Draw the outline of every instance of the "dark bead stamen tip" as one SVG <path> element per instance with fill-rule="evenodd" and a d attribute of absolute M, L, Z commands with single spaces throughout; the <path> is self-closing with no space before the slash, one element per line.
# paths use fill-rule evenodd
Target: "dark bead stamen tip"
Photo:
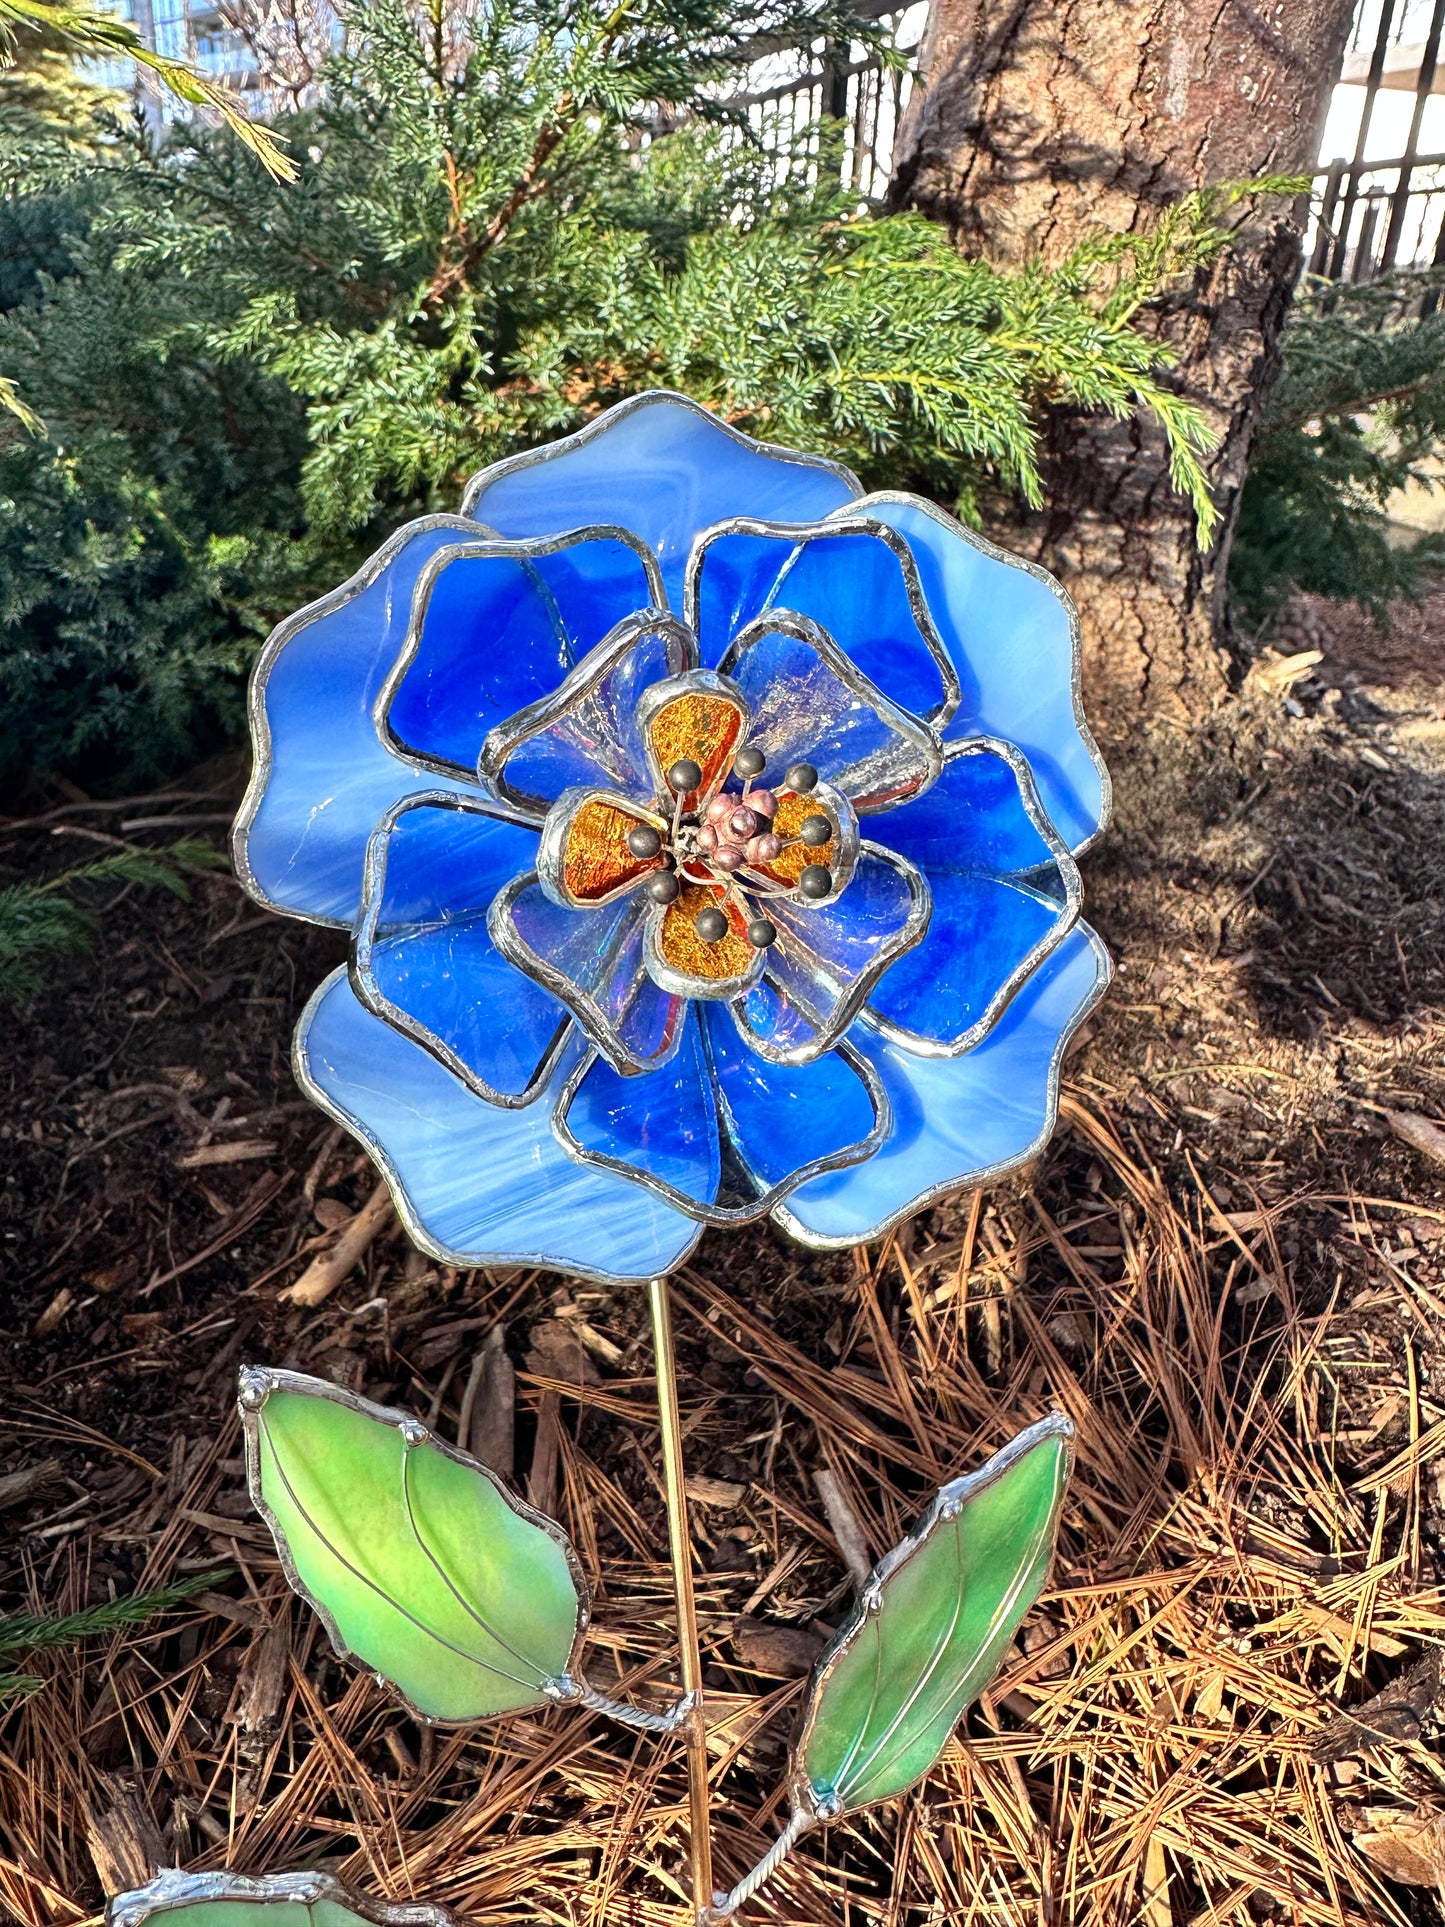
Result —
<path fill-rule="evenodd" d="M 694 927 L 699 937 L 705 942 L 711 944 L 719 942 L 727 935 L 729 927 L 728 917 L 719 909 L 710 907 L 699 912 L 695 919 Z"/>
<path fill-rule="evenodd" d="M 829 870 L 822 865 L 810 864 L 803 869 L 798 880 L 798 887 L 803 897 L 812 900 L 821 900 L 831 893 L 833 886 L 833 879 Z"/>
<path fill-rule="evenodd" d="M 803 843 L 810 847 L 820 847 L 829 842 L 832 836 L 832 827 L 827 818 L 821 815 L 814 815 L 805 819 L 801 825 L 799 833 Z"/>
<path fill-rule="evenodd" d="M 626 839 L 627 846 L 632 855 L 644 859 L 658 855 L 662 847 L 662 839 L 658 831 L 650 825 L 641 824 L 630 831 Z"/>
<path fill-rule="evenodd" d="M 766 757 L 758 748 L 749 746 L 739 751 L 734 761 L 734 769 L 737 774 L 745 779 L 761 775 L 766 767 Z"/>
<path fill-rule="evenodd" d="M 660 872 L 653 876 L 646 885 L 648 897 L 655 903 L 665 905 L 675 901 L 680 891 L 679 881 L 675 873 L 669 870 Z"/>
<path fill-rule="evenodd" d="M 769 948 L 776 942 L 778 933 L 775 925 L 768 918 L 760 917 L 749 923 L 747 933 L 749 943 L 760 950 Z"/>
<path fill-rule="evenodd" d="M 692 759 L 684 758 L 675 762 L 667 772 L 668 785 L 677 794 L 687 794 L 697 790 L 702 783 L 702 770 L 700 765 Z"/>
<path fill-rule="evenodd" d="M 807 794 L 816 788 L 819 779 L 817 768 L 805 762 L 799 762 L 790 766 L 785 773 L 784 784 L 787 789 L 798 794 Z"/>

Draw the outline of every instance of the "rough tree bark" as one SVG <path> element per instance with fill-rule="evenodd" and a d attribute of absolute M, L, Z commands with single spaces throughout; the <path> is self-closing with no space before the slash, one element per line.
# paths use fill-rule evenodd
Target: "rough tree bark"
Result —
<path fill-rule="evenodd" d="M 1270 173 L 1310 172 L 1353 9 L 1353 0 L 934 0 L 917 89 L 900 138 L 893 198 L 946 222 L 962 248 L 1003 266 L 1039 255 L 1054 262 L 1100 223 L 1119 232 L 1148 227 L 1160 207 L 1190 189 Z M 1190 508 L 1170 487 L 1163 435 L 1139 420 L 1120 424 L 1057 408 L 1045 424 L 1048 506 L 1039 515 L 1018 514 L 999 537 L 1054 569 L 1081 607 L 1090 713 L 1116 742 L 1145 715 L 1199 718 L 1227 689 L 1222 602 L 1229 543 L 1251 440 L 1277 369 L 1280 332 L 1300 265 L 1301 204 L 1289 209 L 1278 198 L 1248 209 L 1229 255 L 1161 307 L 1153 321 L 1180 354 L 1178 385 L 1204 405 L 1222 440 L 1209 472 L 1223 522 L 1210 554 L 1199 555 Z"/>

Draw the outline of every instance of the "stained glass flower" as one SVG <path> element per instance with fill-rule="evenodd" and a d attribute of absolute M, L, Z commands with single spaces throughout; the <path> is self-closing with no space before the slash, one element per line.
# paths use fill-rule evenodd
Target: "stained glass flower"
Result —
<path fill-rule="evenodd" d="M 1107 953 L 1079 918 L 1078 854 L 1108 817 L 1108 780 L 1079 708 L 1077 626 L 1059 585 L 916 497 L 869 494 L 838 464 L 750 440 L 681 396 L 654 392 L 617 406 L 569 438 L 500 463 L 472 480 L 459 515 L 430 515 L 401 528 L 348 583 L 283 623 L 261 651 L 250 698 L 256 769 L 234 833 L 239 876 L 269 907 L 351 932 L 350 960 L 314 993 L 296 1033 L 297 1074 L 313 1097 L 372 1150 L 416 1242 L 449 1263 L 538 1263 L 610 1280 L 657 1275 L 683 1260 L 704 1226 L 771 1216 L 803 1242 L 828 1247 L 869 1239 L 949 1190 L 979 1182 L 1033 1156 L 1053 1127 L 1062 1045 L 1108 981 Z"/>

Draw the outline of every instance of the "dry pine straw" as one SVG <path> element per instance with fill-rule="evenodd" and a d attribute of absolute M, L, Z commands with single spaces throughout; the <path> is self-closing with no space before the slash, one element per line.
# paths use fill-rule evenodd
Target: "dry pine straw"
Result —
<path fill-rule="evenodd" d="M 1077 1422 L 1080 1452 L 1053 1583 L 994 1686 L 923 1790 L 808 1841 L 752 1915 L 801 1923 L 1128 1922 L 1402 1922 L 1409 1916 L 1349 1841 L 1350 1804 L 1411 1803 L 1440 1777 L 1418 1741 L 1380 1749 L 1341 1772 L 1312 1763 L 1311 1740 L 1341 1704 L 1357 1705 L 1445 1635 L 1445 1603 L 1421 1540 L 1423 1484 L 1439 1429 L 1410 1381 L 1408 1443 L 1341 1469 L 1330 1364 L 1360 1325 L 1327 1290 L 1309 1313 L 1298 1306 L 1278 1241 L 1300 1200 L 1227 1219 L 1205 1192 L 1173 1199 L 1130 1126 L 1075 1087 L 1064 1103 L 1074 1153 L 1098 1167 L 1094 1204 L 1062 1227 L 1027 1187 L 985 1214 L 966 1204 L 923 1250 L 905 1236 L 838 1264 L 828 1345 L 780 1337 L 790 1285 L 774 1245 L 751 1302 L 696 1271 L 678 1278 L 689 1462 L 705 1479 L 721 1466 L 740 1492 L 696 1509 L 701 1612 L 709 1651 L 719 1873 L 733 1879 L 771 1839 L 798 1681 L 746 1673 L 730 1636 L 737 1616 L 838 1619 L 848 1588 L 812 1477 L 829 1469 L 875 1557 L 904 1531 L 926 1492 L 1056 1406 Z M 153 1482 L 111 1536 L 148 1545 L 145 1585 L 222 1558 L 234 1574 L 192 1607 L 107 1645 L 37 1658 L 48 1684 L 0 1724 L 0 1901 L 27 1927 L 93 1920 L 101 1879 L 143 1878 L 153 1859 L 265 1872 L 321 1863 L 372 1892 L 441 1900 L 475 1921 L 651 1924 L 679 1919 L 685 1786 L 678 1749 L 564 1712 L 472 1732 L 421 1732 L 370 1679 L 335 1665 L 311 1613 L 290 1601 L 264 1533 L 213 1509 L 238 1491 L 238 1431 L 231 1416 Z M 651 1395 L 635 1296 L 578 1291 L 571 1308 L 624 1340 L 620 1370 L 518 1380 L 519 1410 L 542 1411 L 557 1457 L 556 1504 L 600 1586 L 590 1671 L 599 1684 L 665 1697 L 673 1676 Z M 518 1301 L 517 1280 L 476 1276 L 473 1329 L 434 1396 L 446 1432 L 488 1321 Z M 47 1562 L 46 1605 L 85 1596 L 88 1539 Z M 1334 1206 L 1365 1245 L 1373 1222 L 1357 1201 Z M 725 1535 L 747 1552 L 745 1580 L 718 1553 Z M 40 1439 L 69 1423 L 54 1414 L 25 1419 Z"/>

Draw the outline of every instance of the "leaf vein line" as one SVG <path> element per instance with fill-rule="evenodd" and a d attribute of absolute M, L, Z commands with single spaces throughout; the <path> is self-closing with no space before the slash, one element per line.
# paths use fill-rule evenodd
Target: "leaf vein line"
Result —
<path fill-rule="evenodd" d="M 457 1602 L 482 1631 L 521 1665 L 531 1669 L 536 1675 L 539 1688 L 548 1676 L 535 1661 L 515 1649 L 462 1594 L 424 1538 L 417 1523 L 410 1492 L 409 1471 L 413 1448 L 403 1440 L 402 1475 L 402 1495 L 409 1526 L 419 1548 Z"/>
<path fill-rule="evenodd" d="M 515 1676 L 449 1641 L 419 1620 L 389 1594 L 387 1590 L 351 1563 L 327 1537 L 307 1511 L 286 1474 L 274 1444 L 263 1432 L 279 1477 L 299 1515 L 320 1543 L 343 1568 L 384 1601 L 425 1636 L 467 1661 L 499 1677 L 531 1690 L 531 1683 Z"/>

